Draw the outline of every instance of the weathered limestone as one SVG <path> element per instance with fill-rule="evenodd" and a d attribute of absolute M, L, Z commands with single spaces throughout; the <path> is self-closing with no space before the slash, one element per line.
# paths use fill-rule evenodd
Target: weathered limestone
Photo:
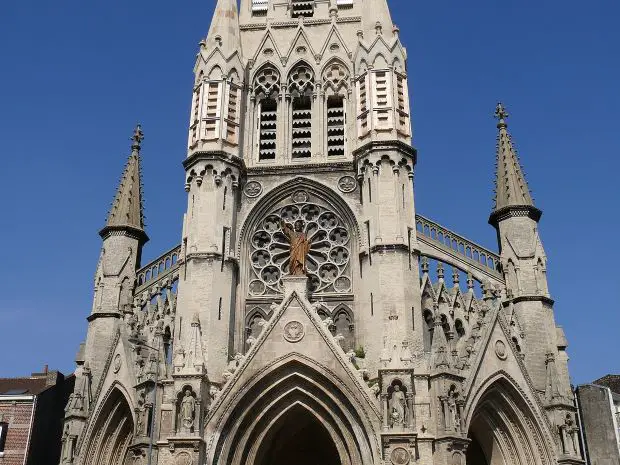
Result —
<path fill-rule="evenodd" d="M 565 335 L 556 325 L 546 277 L 547 260 L 537 228 L 541 213 L 534 205 L 507 129 L 505 108 L 499 105 L 497 200 L 490 222 L 498 231 L 499 253 L 492 252 L 417 214 L 413 187 L 418 152 L 413 148 L 405 51 L 385 0 L 274 1 L 256 0 L 218 0 L 211 28 L 197 55 L 184 182 L 188 198 L 180 245 L 140 269 L 140 250 L 146 239 L 142 218 L 139 157 L 141 133 L 136 133 L 133 151 L 106 228 L 88 337 L 76 371 L 76 389 L 65 420 L 74 445 L 62 464 L 86 465 L 108 463 L 176 465 L 384 464 L 485 465 L 582 463 L 579 445 L 572 446 L 577 429 L 568 375 Z M 291 264 L 291 241 L 301 233 L 305 238 Z"/>

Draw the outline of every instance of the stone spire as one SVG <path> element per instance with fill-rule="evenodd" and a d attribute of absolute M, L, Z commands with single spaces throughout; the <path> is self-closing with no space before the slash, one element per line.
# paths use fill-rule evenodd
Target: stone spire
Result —
<path fill-rule="evenodd" d="M 144 138 L 140 124 L 135 129 L 132 139 L 131 154 L 126 165 L 114 200 L 108 215 L 107 221 L 105 226 L 100 233 L 103 238 L 107 237 L 112 231 L 125 231 L 133 233 L 144 243 L 149 240 L 145 232 L 141 178 L 141 163 L 140 156 L 141 144 Z"/>
<path fill-rule="evenodd" d="M 490 223 L 495 224 L 508 212 L 513 209 L 523 210 L 527 212 L 530 217 L 536 221 L 540 219 L 542 212 L 534 206 L 534 202 L 532 197 L 509 133 L 506 121 L 509 115 L 502 103 L 498 103 L 494 116 L 499 120 L 497 127 L 499 131 L 497 141 L 497 170 L 495 183 L 496 187 L 495 206 L 490 218 Z"/>
<path fill-rule="evenodd" d="M 206 41 L 207 47 L 219 47 L 226 58 L 230 57 L 236 51 L 241 51 L 241 46 L 239 20 L 237 4 L 237 0 L 218 0 L 215 9 L 214 14 Z"/>
<path fill-rule="evenodd" d="M 364 38 L 369 42 L 374 41 L 374 37 L 379 34 L 382 34 L 388 37 L 392 36 L 394 27 L 388 5 L 387 0 L 363 0 L 363 18 Z"/>

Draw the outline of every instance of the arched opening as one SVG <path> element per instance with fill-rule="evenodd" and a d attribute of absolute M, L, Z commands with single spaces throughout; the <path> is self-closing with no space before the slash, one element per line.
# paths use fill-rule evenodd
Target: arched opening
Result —
<path fill-rule="evenodd" d="M 467 465 L 547 465 L 551 463 L 553 454 L 546 447 L 542 428 L 528 404 L 513 386 L 505 379 L 500 379 L 487 388 L 480 398 L 472 415 L 468 432 L 468 437 L 471 441 L 467 453 Z"/>
<path fill-rule="evenodd" d="M 340 465 L 340 459 L 338 451 L 328 431 L 315 416 L 299 405 L 293 408 L 273 426 L 260 447 L 255 465 L 287 465 L 291 464 L 302 465 Z"/>
<path fill-rule="evenodd" d="M 133 419 L 129 405 L 123 394 L 118 389 L 114 389 L 108 397 L 93 429 L 94 435 L 90 443 L 86 456 L 85 465 L 121 465 L 125 463 L 127 451 L 133 437 L 134 427 Z"/>
<path fill-rule="evenodd" d="M 227 412 L 213 428 L 225 432 L 214 446 L 213 454 L 208 457 L 209 463 L 217 463 L 221 465 L 283 465 L 292 463 L 302 465 L 371 465 L 375 462 L 379 444 L 372 442 L 374 425 L 368 422 L 363 408 L 350 393 L 343 392 L 326 374 L 318 370 L 313 361 L 296 353 L 275 362 L 259 379 L 255 379 L 244 390 L 245 394 L 232 405 L 222 407 Z"/>

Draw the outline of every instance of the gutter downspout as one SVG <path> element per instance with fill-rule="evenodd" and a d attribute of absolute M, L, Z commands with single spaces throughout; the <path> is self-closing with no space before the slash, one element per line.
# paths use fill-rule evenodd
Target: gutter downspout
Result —
<path fill-rule="evenodd" d="M 580 431 L 579 437 L 580 439 L 580 443 L 582 451 L 582 455 L 587 465 L 591 465 L 588 452 L 585 443 L 585 439 L 584 428 L 581 415 L 581 409 L 578 396 L 577 394 L 577 390 L 573 390 L 574 401 L 577 411 L 577 420 L 579 425 Z"/>
<path fill-rule="evenodd" d="M 32 411 L 31 416 L 29 433 L 27 442 L 26 447 L 26 453 L 25 453 L 23 465 L 26 465 L 29 455 L 30 450 L 29 449 L 31 441 L 34 424 L 35 415 L 37 404 L 38 396 L 35 395 L 34 398 Z"/>

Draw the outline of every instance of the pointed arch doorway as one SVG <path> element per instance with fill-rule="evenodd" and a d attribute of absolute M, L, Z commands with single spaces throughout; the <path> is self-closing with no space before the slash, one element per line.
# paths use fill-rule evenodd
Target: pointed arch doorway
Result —
<path fill-rule="evenodd" d="M 328 431 L 315 416 L 300 406 L 295 406 L 282 417 L 275 422 L 261 444 L 256 458 L 255 465 L 341 465 L 339 453 Z"/>
<path fill-rule="evenodd" d="M 536 417 L 525 400 L 514 387 L 511 383 L 504 379 L 500 379 L 490 385 L 479 398 L 471 419 L 468 433 L 468 437 L 471 441 L 467 451 L 466 465 L 549 465 L 552 461 L 553 453 L 546 449 L 542 425 L 538 424 Z"/>

